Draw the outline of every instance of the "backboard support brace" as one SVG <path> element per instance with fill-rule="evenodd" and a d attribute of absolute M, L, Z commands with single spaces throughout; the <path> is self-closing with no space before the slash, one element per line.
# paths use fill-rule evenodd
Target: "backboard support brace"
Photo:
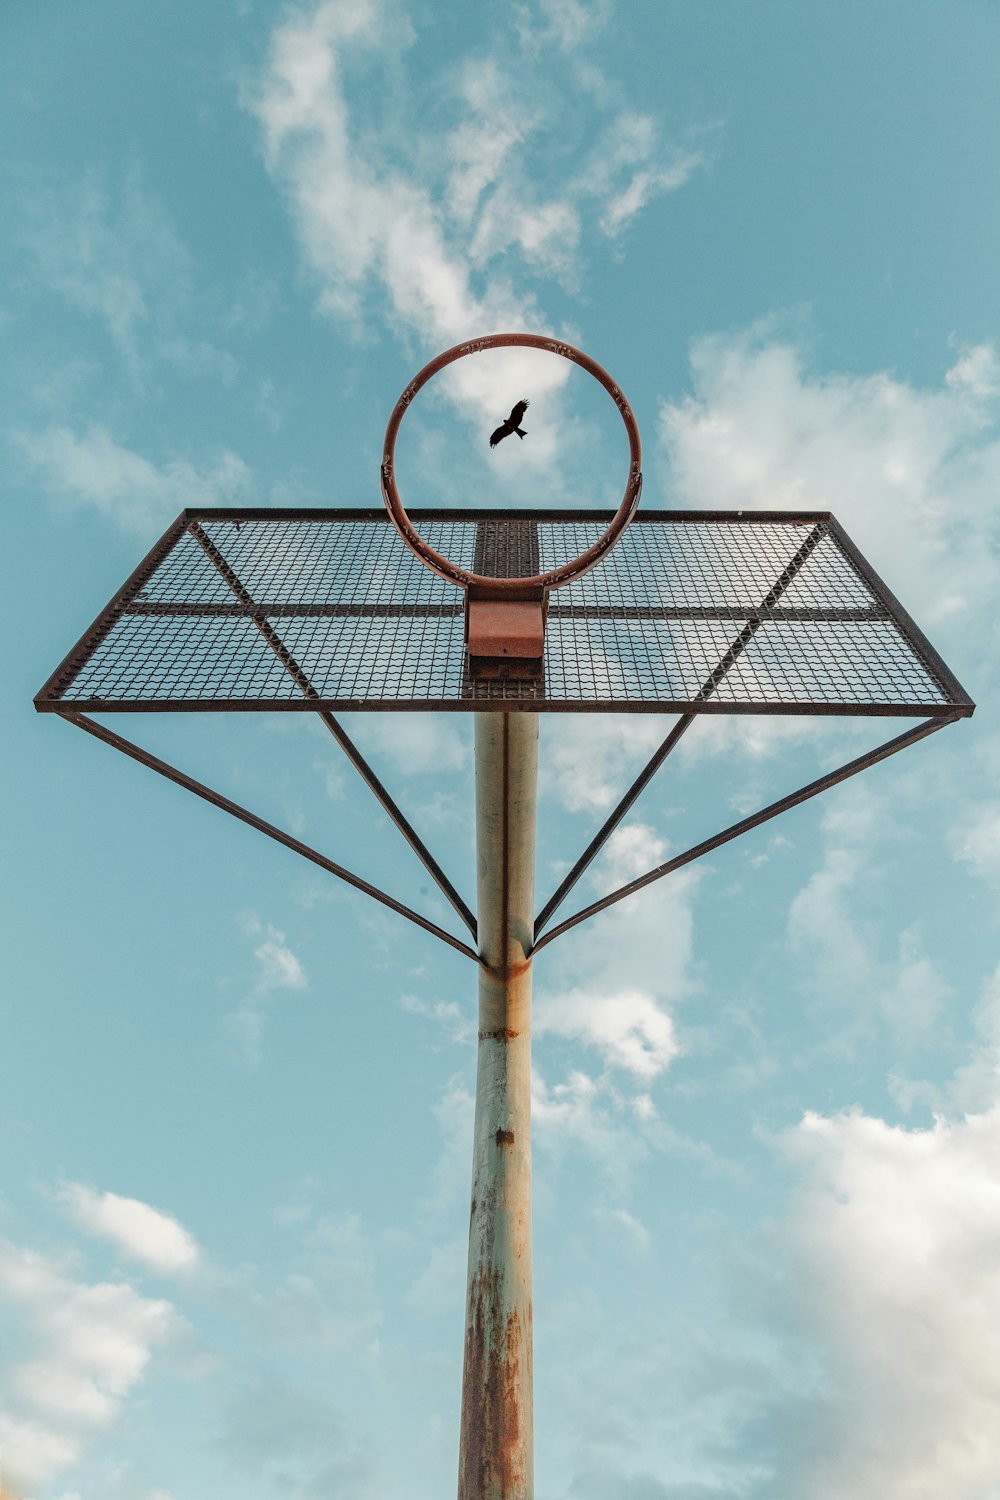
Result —
<path fill-rule="evenodd" d="M 590 864 L 679 740 L 679 725 L 675 725 L 622 797 L 617 806 L 552 897 L 541 908 L 534 924 L 534 940 L 528 956 L 535 954 L 565 932 L 639 890 L 917 742 L 967 715 L 957 712 L 949 716 L 929 719 L 733 824 L 574 914 L 540 938 L 540 931 Z M 481 956 L 467 943 L 319 851 L 83 713 L 64 708 L 55 711 L 62 718 L 129 757 L 247 824 L 403 917 L 478 964 Z M 447 899 L 461 911 L 475 941 L 477 934 L 476 920 L 432 857 L 423 858 L 423 844 L 417 835 L 403 835 Z M 353 744 L 349 758 L 378 797 L 380 781 L 337 722 L 338 741 Z M 401 814 L 393 820 L 401 831 L 409 825 Z"/>
<path fill-rule="evenodd" d="M 974 706 L 956 679 L 831 516 L 791 514 L 800 542 L 757 606 L 743 611 L 744 620 L 661 743 L 535 918 L 531 952 L 536 952 L 573 927 L 647 885 L 973 712 Z M 781 601 L 826 534 L 831 536 L 883 609 L 890 611 L 941 687 L 944 702 L 926 704 L 931 717 L 704 840 L 540 934 L 700 712 L 717 707 L 717 691 L 763 628 L 781 616 Z M 184 512 L 152 550 L 44 686 L 35 701 L 39 711 L 52 712 L 259 831 L 398 914 L 478 964 L 481 957 L 471 945 L 310 846 L 92 718 L 101 701 L 75 701 L 66 693 L 120 620 L 176 607 L 147 601 L 149 584 L 186 531 L 234 600 L 232 608 L 253 625 L 303 701 L 320 718 L 476 942 L 477 918 L 321 695 L 278 627 L 287 614 L 281 606 L 262 607 L 205 527 L 231 519 L 237 530 L 255 511 Z M 465 636 L 472 682 L 531 686 L 542 675 L 547 594 L 541 586 L 526 598 L 523 584 L 506 591 L 497 579 L 489 592 L 469 588 L 465 606 Z M 749 524 L 740 513 L 709 513 L 702 525 Z M 785 611 L 788 618 L 839 617 L 836 609 Z M 336 524 L 337 515 L 358 516 L 359 512 L 295 512 Z M 507 711 L 518 704 L 485 701 L 475 709 Z M 671 520 L 685 530 L 699 518 L 682 512 Z M 900 704 L 894 712 L 919 711 L 919 705 Z M 779 513 L 768 513 L 767 524 L 779 520 Z M 195 615 L 207 606 L 191 603 Z M 267 513 L 278 522 L 283 512 Z M 207 605 L 216 614 L 225 606 Z M 134 707 L 158 707 L 144 701 Z"/>

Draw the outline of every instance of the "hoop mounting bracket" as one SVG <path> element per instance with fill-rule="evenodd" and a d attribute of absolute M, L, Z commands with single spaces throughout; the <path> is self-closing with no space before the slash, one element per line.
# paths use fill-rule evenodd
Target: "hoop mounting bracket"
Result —
<path fill-rule="evenodd" d="M 480 594 L 473 585 L 466 591 L 465 614 L 465 634 L 470 676 L 475 679 L 500 678 L 534 680 L 542 678 L 544 666 L 544 639 L 548 600 L 548 591 L 540 588 L 527 597 L 522 590 L 507 598 Z"/>

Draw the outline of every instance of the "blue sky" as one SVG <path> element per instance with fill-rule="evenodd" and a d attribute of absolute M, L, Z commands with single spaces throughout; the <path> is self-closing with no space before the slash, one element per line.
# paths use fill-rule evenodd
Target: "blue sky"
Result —
<path fill-rule="evenodd" d="M 36 1500 L 153 1500 L 437 1496 L 455 1484 L 474 1063 L 472 965 L 258 836 L 30 706 L 44 677 L 184 504 L 376 504 L 381 435 L 394 399 L 423 361 L 457 340 L 517 323 L 579 343 L 622 382 L 643 429 L 647 505 L 832 508 L 981 705 L 975 717 L 684 871 L 540 955 L 536 971 L 535 1322 L 537 1494 L 550 1500 L 992 1500 L 1000 1490 L 1000 950 L 1000 740 L 994 703 L 1000 506 L 999 11 L 986 1 L 519 0 L 495 13 L 451 3 L 48 4 L 9 0 L 0 13 L 2 444 L 7 608 L 3 1031 L 0 1416 L 4 1493 Z M 447 911 L 323 731 L 300 716 L 183 716 L 130 724 L 139 740 L 442 920 Z M 872 744 L 870 723 L 714 719 L 692 730 L 593 872 L 591 896 Z M 471 724 L 464 716 L 371 716 L 348 725 L 466 892 L 473 886 Z M 655 718 L 545 721 L 538 885 L 547 892 L 665 730 Z M 621 485 L 621 436 L 606 413 L 581 445 L 588 397 L 540 375 L 533 432 L 508 465 L 512 502 L 610 504 Z M 416 413 L 399 452 L 408 500 L 490 499 L 482 386 L 465 374 Z"/>

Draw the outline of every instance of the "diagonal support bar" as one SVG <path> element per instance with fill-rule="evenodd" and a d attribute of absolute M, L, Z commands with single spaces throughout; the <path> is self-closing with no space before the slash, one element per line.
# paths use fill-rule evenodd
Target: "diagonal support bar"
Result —
<path fill-rule="evenodd" d="M 475 939 L 478 935 L 476 918 L 388 792 L 333 713 L 319 710 L 319 716 L 379 802 L 401 835 L 417 856 L 456 911 Z"/>
<path fill-rule="evenodd" d="M 381 890 L 291 835 L 233 801 L 83 714 L 60 709 L 61 717 L 174 783 L 233 816 L 345 882 L 440 939 L 478 964 L 479 956 L 471 947 Z"/>
<path fill-rule="evenodd" d="M 583 874 L 694 720 L 694 714 L 686 714 L 678 720 L 623 796 L 612 812 L 538 914 L 535 921 L 535 934 L 539 933 Z"/>
<path fill-rule="evenodd" d="M 694 720 L 695 714 L 691 711 L 681 716 L 537 916 L 535 924 L 535 935 L 539 933 L 583 874 Z M 712 694 L 759 629 L 823 536 L 823 524 L 817 524 L 791 559 L 759 606 L 700 687 L 694 701 L 702 702 Z"/>
<path fill-rule="evenodd" d="M 325 710 L 318 710 L 318 715 L 373 793 L 391 820 L 473 936 L 478 936 L 475 917 L 441 867 L 333 714 Z M 267 643 L 275 653 L 306 698 L 318 698 L 319 694 L 309 678 L 226 559 L 198 522 L 190 524 L 190 531 L 232 591 Z"/>
<path fill-rule="evenodd" d="M 555 927 L 532 947 L 532 957 L 553 940 L 591 917 L 689 863 L 873 765 L 955 721 L 964 715 L 954 714 L 949 717 L 930 719 L 805 786 L 678 855 L 581 910 Z"/>

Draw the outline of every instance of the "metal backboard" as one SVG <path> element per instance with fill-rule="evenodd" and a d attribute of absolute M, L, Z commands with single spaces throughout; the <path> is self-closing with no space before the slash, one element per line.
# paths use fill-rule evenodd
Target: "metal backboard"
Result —
<path fill-rule="evenodd" d="M 550 594 L 543 679 L 536 681 L 473 681 L 466 667 L 462 592 L 426 569 L 403 544 L 384 509 L 188 509 L 171 526 L 35 698 L 39 710 L 57 712 L 427 710 L 637 711 L 663 713 L 858 714 L 949 718 L 972 712 L 972 700 L 829 512 L 641 511 L 609 554 L 585 576 Z M 465 567 L 499 576 L 528 576 L 582 553 L 606 528 L 611 512 L 416 510 L 409 512 L 430 544 Z"/>

